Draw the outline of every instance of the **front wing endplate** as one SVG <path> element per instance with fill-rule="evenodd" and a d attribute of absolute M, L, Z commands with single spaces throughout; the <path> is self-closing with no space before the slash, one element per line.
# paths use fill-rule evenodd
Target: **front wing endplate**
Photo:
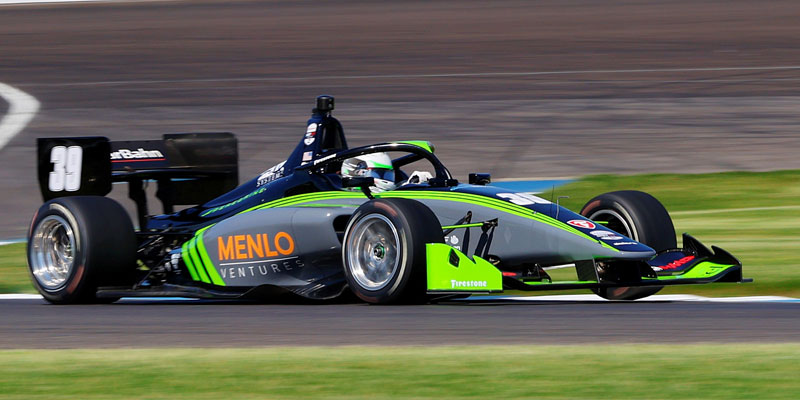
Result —
<path fill-rule="evenodd" d="M 487 261 L 477 256 L 471 259 L 460 251 L 448 245 L 440 243 L 430 243 L 426 245 L 427 261 L 427 292 L 432 293 L 454 292 L 458 293 L 469 292 L 497 292 L 503 290 L 502 272 Z"/>

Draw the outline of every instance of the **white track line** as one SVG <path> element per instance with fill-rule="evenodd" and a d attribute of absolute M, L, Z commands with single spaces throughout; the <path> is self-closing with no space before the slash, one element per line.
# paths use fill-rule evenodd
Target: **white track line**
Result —
<path fill-rule="evenodd" d="M 197 301 L 200 299 L 175 297 L 164 297 L 160 298 L 152 297 L 143 297 L 139 298 L 135 297 L 130 297 L 128 298 L 123 298 L 123 301 L 128 302 L 151 302 L 166 301 L 170 302 L 181 301 Z M 43 296 L 36 294 L 0 294 L 0 300 L 43 300 Z"/>
<path fill-rule="evenodd" d="M 308 76 L 302 77 L 253 77 L 231 78 L 206 78 L 162 80 L 127 80 L 40 84 L 30 83 L 25 86 L 48 87 L 85 86 L 143 85 L 156 84 L 183 83 L 247 82 L 287 82 L 325 80 L 395 79 L 434 78 L 474 77 L 502 77 L 525 76 L 569 75 L 588 74 L 620 74 L 643 73 L 672 72 L 712 72 L 800 70 L 800 65 L 796 66 L 730 67 L 688 68 L 632 69 L 602 70 L 533 71 L 507 72 L 442 73 L 420 74 L 355 75 Z"/>
<path fill-rule="evenodd" d="M 41 295 L 35 294 L 0 294 L 0 300 L 34 300 L 43 299 Z"/>
<path fill-rule="evenodd" d="M 88 2 L 105 1 L 103 0 L 26 0 L 28 1 L 20 0 L 0 0 L 0 5 L 11 5 L 22 4 L 45 3 L 69 2 Z"/>
<path fill-rule="evenodd" d="M 16 5 L 39 4 L 62 3 L 90 2 L 103 3 L 122 3 L 141 2 L 168 1 L 166 0 L 0 0 L 0 5 Z"/>
<path fill-rule="evenodd" d="M 30 121 L 34 118 L 40 107 L 40 103 L 32 96 L 13 87 L 0 82 L 0 97 L 4 98 L 9 104 L 9 108 L 7 113 L 0 122 L 0 150 L 16 135 L 24 129 Z"/>
<path fill-rule="evenodd" d="M 718 213 L 746 212 L 757 211 L 784 210 L 789 210 L 800 209 L 800 205 L 791 205 L 789 206 L 783 206 L 761 207 L 740 208 L 720 209 L 702 210 L 680 211 L 672 212 L 669 214 L 678 216 L 687 215 L 696 215 Z"/>
<path fill-rule="evenodd" d="M 741 303 L 762 302 L 800 302 L 800 299 L 778 296 L 758 296 L 736 297 L 710 298 L 693 295 L 679 295 L 655 295 L 637 301 L 682 301 L 705 302 Z M 593 295 L 546 295 L 544 296 L 498 296 L 476 297 L 459 300 L 460 301 L 478 302 L 483 301 L 519 301 L 542 302 L 575 301 L 607 301 L 597 296 Z M 0 294 L 0 300 L 42 300 L 42 296 L 35 294 Z M 124 298 L 123 301 L 149 302 L 168 301 L 194 301 L 198 299 L 170 297 L 168 298 Z"/>
<path fill-rule="evenodd" d="M 693 295 L 679 294 L 675 295 L 654 295 L 636 301 L 682 301 L 705 302 L 724 302 L 729 303 L 762 302 L 800 302 L 800 299 L 778 296 L 758 296 L 736 297 L 726 297 L 712 298 Z M 543 301 L 608 301 L 595 295 L 589 294 L 582 294 L 580 295 L 555 295 L 533 296 L 496 296 L 474 297 L 464 300 L 474 302 L 482 299 L 493 301 L 528 301 L 532 302 Z"/>

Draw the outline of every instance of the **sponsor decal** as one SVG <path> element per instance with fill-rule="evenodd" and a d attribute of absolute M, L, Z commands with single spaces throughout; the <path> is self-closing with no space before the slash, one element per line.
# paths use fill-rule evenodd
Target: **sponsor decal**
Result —
<path fill-rule="evenodd" d="M 303 162 L 310 161 L 313 157 L 313 151 L 308 151 L 303 153 L 302 160 Z"/>
<path fill-rule="evenodd" d="M 221 236 L 217 238 L 218 246 L 218 261 L 237 260 L 252 260 L 256 258 L 272 257 L 276 257 L 280 255 L 287 256 L 292 254 L 295 249 L 295 242 L 291 235 L 285 232 L 281 231 L 272 236 L 265 233 Z"/>
<path fill-rule="evenodd" d="M 220 206 L 212 208 L 201 213 L 201 218 L 206 216 L 228 208 L 238 204 L 254 196 L 264 192 L 267 188 L 259 188 L 254 191 L 238 199 Z"/>
<path fill-rule="evenodd" d="M 605 240 L 618 240 L 623 239 L 623 237 L 618 235 L 614 232 L 601 230 L 596 230 L 590 232 L 591 235 Z"/>
<path fill-rule="evenodd" d="M 569 225 L 585 229 L 595 229 L 596 225 L 592 222 L 587 220 L 570 220 L 566 222 L 568 223 Z"/>
<path fill-rule="evenodd" d="M 137 161 L 141 162 L 154 161 L 165 161 L 166 159 L 162 152 L 158 150 L 145 150 L 143 147 L 135 150 L 125 149 L 120 149 L 110 153 L 111 162 L 120 162 Z"/>
<path fill-rule="evenodd" d="M 263 172 L 259 177 L 257 181 L 257 186 L 261 186 L 284 176 L 284 165 L 287 161 L 284 161 L 276 165 Z"/>
<path fill-rule="evenodd" d="M 304 267 L 304 263 L 297 255 L 293 255 L 295 248 L 295 242 L 292 236 L 285 232 L 280 231 L 273 235 L 265 233 L 219 236 L 217 240 L 219 266 L 218 270 L 222 278 L 230 280 L 234 279 L 258 277 L 285 272 Z"/>
<path fill-rule="evenodd" d="M 458 250 L 461 250 L 461 246 L 457 244 L 460 242 L 460 241 L 457 236 L 453 235 L 449 236 L 445 236 L 444 240 L 446 241 L 444 242 L 450 245 L 454 248 Z"/>
<path fill-rule="evenodd" d="M 515 204 L 519 205 L 546 204 L 551 204 L 551 202 L 528 193 L 498 193 L 497 196 Z"/>
<path fill-rule="evenodd" d="M 336 152 L 327 156 L 321 158 L 314 161 L 314 165 L 316 165 L 323 162 L 333 158 L 337 156 Z"/>
<path fill-rule="evenodd" d="M 662 266 L 658 266 L 652 267 L 655 271 L 669 270 L 676 269 L 690 262 L 695 259 L 695 256 L 691 255 L 674 261 Z"/>
<path fill-rule="evenodd" d="M 218 269 L 222 278 L 230 280 L 244 278 L 250 278 L 258 276 L 267 276 L 271 274 L 276 274 L 291 271 L 295 269 L 304 267 L 304 263 L 297 257 L 291 257 L 285 259 L 267 260 L 263 260 L 257 263 L 240 264 L 236 266 L 224 266 Z"/>
<path fill-rule="evenodd" d="M 467 281 L 451 280 L 451 288 L 462 288 L 483 287 L 487 287 L 487 281 Z"/>
<path fill-rule="evenodd" d="M 634 245 L 639 244 L 636 242 L 616 242 L 612 244 L 616 246 L 627 245 Z"/>
<path fill-rule="evenodd" d="M 304 139 L 304 144 L 306 145 L 310 145 L 314 143 L 317 129 L 317 125 L 316 123 L 312 123 L 308 125 L 306 133 Z"/>
<path fill-rule="evenodd" d="M 306 136 L 313 136 L 316 134 L 317 126 L 319 126 L 315 123 L 312 123 L 308 125 L 307 128 Z"/>

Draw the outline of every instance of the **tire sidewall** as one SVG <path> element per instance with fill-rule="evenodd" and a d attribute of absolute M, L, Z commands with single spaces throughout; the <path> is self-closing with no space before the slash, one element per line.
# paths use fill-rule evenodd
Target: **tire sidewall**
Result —
<path fill-rule="evenodd" d="M 54 303 L 75 302 L 80 302 L 84 300 L 81 295 L 91 283 L 89 279 L 84 279 L 87 275 L 87 255 L 86 248 L 88 237 L 85 231 L 85 221 L 75 214 L 57 198 L 43 205 L 34 218 L 30 229 L 27 247 L 28 271 L 36 290 L 47 300 Z M 75 247 L 73 251 L 73 265 L 63 286 L 54 290 L 45 289 L 33 275 L 32 260 L 32 236 L 42 221 L 47 217 L 52 215 L 59 216 L 67 222 L 75 237 Z"/>
<path fill-rule="evenodd" d="M 625 218 L 633 231 L 632 239 L 649 246 L 658 252 L 677 248 L 674 225 L 667 211 L 659 201 L 649 194 L 638 191 L 617 191 L 599 195 L 589 201 L 579 213 L 587 218 L 597 212 L 603 210 L 611 210 Z M 646 297 L 654 294 L 661 290 L 664 286 L 648 286 L 646 287 L 612 287 L 593 289 L 595 293 L 604 298 L 611 300 L 633 300 Z"/>
<path fill-rule="evenodd" d="M 436 237 L 430 234 L 430 226 L 420 226 L 419 222 L 432 216 L 438 227 L 438 221 L 430 210 L 419 202 L 406 199 L 380 199 L 369 201 L 358 208 L 351 218 L 346 229 L 343 244 L 343 268 L 348 284 L 357 296 L 368 303 L 378 303 L 417 302 L 424 298 L 425 282 L 425 243 L 436 242 Z M 383 288 L 374 290 L 361 286 L 353 276 L 348 258 L 347 247 L 352 245 L 351 240 L 352 229 L 359 221 L 372 214 L 380 214 L 388 219 L 398 234 L 398 242 L 399 264 L 395 273 Z"/>
<path fill-rule="evenodd" d="M 135 275 L 136 239 L 132 224 L 126 211 L 114 200 L 98 196 L 73 196 L 53 199 L 42 205 L 32 220 L 29 230 L 27 248 L 28 270 L 34 286 L 47 301 L 58 304 L 99 302 L 109 302 L 105 299 L 97 299 L 96 292 L 99 286 L 131 284 Z M 63 286 L 54 290 L 45 289 L 33 275 L 32 264 L 32 236 L 42 221 L 49 215 L 55 215 L 64 219 L 72 230 L 75 237 L 74 263 Z"/>
<path fill-rule="evenodd" d="M 636 191 L 619 191 L 603 194 L 595 197 L 584 206 L 580 214 L 587 217 L 598 211 L 606 209 L 615 211 L 626 219 L 636 233 L 632 239 L 649 246 L 657 251 L 677 248 L 674 226 L 668 213 L 660 202 L 647 193 Z"/>

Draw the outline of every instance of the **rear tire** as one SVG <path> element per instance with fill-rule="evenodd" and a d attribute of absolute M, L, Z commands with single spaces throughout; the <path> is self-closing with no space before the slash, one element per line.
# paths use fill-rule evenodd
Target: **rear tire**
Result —
<path fill-rule="evenodd" d="M 29 230 L 27 252 L 29 270 L 34 286 L 47 301 L 57 304 L 84 303 L 108 303 L 116 300 L 96 297 L 97 287 L 104 286 L 133 285 L 135 277 L 137 241 L 131 221 L 126 211 L 114 200 L 98 196 L 77 196 L 56 198 L 42 205 L 32 220 Z"/>
<path fill-rule="evenodd" d="M 599 195 L 590 200 L 583 208 L 580 214 L 592 220 L 608 222 L 607 227 L 622 234 L 651 247 L 658 252 L 664 250 L 677 248 L 677 244 L 674 226 L 668 212 L 660 202 L 652 196 L 646 193 L 638 191 L 617 191 Z M 635 300 L 655 294 L 663 288 L 661 285 L 656 287 L 616 287 L 593 289 L 596 294 L 606 299 L 613 300 Z"/>
<path fill-rule="evenodd" d="M 428 207 L 416 201 L 407 199 L 376 199 L 363 204 L 355 212 L 348 223 L 343 242 L 343 261 L 345 276 L 350 288 L 360 299 L 372 304 L 406 303 L 417 303 L 426 301 L 426 243 L 443 243 L 442 229 L 437 217 Z"/>

